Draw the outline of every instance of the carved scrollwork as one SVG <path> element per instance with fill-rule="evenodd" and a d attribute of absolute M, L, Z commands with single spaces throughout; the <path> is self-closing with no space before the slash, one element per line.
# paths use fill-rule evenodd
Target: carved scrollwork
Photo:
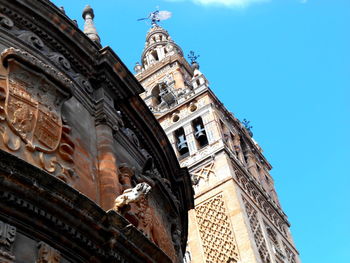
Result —
<path fill-rule="evenodd" d="M 66 70 L 70 70 L 71 68 L 70 62 L 61 54 L 56 52 L 53 52 L 48 55 L 48 56 L 54 63 L 56 65 L 60 67 L 61 67 Z"/>
<path fill-rule="evenodd" d="M 22 156 L 28 156 L 29 161 L 67 183 L 72 182 L 76 175 L 74 171 L 74 156 L 75 145 L 70 135 L 71 129 L 67 124 L 61 113 L 63 104 L 69 96 L 64 90 L 67 89 L 66 83 L 73 85 L 69 79 L 60 78 L 63 74 L 26 52 L 11 48 L 4 51 L 1 55 L 2 61 L 7 71 L 7 77 L 0 77 L 0 138 L 2 141 L 4 149 Z M 58 80 L 53 83 L 52 79 Z M 61 84 L 57 86 L 57 82 Z"/>
<path fill-rule="evenodd" d="M 128 139 L 138 147 L 140 147 L 140 142 L 138 138 L 134 132 L 129 128 L 123 128 L 121 129 L 124 134 L 128 137 Z"/>
<path fill-rule="evenodd" d="M 62 84 L 63 87 L 67 87 L 71 92 L 74 88 L 74 85 L 72 81 L 65 76 L 65 75 L 58 71 L 54 68 L 48 65 L 29 53 L 22 50 L 11 47 L 5 50 L 1 53 L 1 58 L 2 62 L 6 65 L 9 58 L 15 57 L 17 59 L 21 61 L 25 61 L 28 64 L 37 68 L 38 68 L 46 74 L 49 75 Z"/>
<path fill-rule="evenodd" d="M 0 133 L 5 146 L 11 151 L 15 152 L 21 149 L 21 141 L 19 137 L 14 137 L 10 135 L 13 134 L 9 131 L 7 127 L 0 127 Z"/>
<path fill-rule="evenodd" d="M 73 163 L 74 161 L 73 156 L 75 148 L 75 145 L 72 138 L 69 135 L 71 128 L 67 125 L 63 125 L 62 129 L 62 133 L 61 140 L 59 148 L 59 153 L 62 159 L 69 162 Z M 65 120 L 62 121 L 65 123 Z"/>
<path fill-rule="evenodd" d="M 0 14 L 0 26 L 1 26 L 8 29 L 12 29 L 14 25 L 13 21 L 11 19 L 6 16 L 2 14 Z"/>
<path fill-rule="evenodd" d="M 74 80 L 89 93 L 92 93 L 93 92 L 93 88 L 90 82 L 84 77 L 80 74 L 75 74 L 77 75 L 73 76 Z"/>
<path fill-rule="evenodd" d="M 46 159 L 47 158 L 45 154 L 42 152 L 39 153 L 39 157 L 41 168 L 42 168 L 46 171 L 50 173 L 54 173 L 56 171 L 56 167 L 57 161 L 56 157 L 51 158 L 48 162 Z"/>
<path fill-rule="evenodd" d="M 43 42 L 40 37 L 39 37 L 35 34 L 29 31 L 21 31 L 23 30 L 16 32 L 17 37 L 27 43 L 36 48 L 40 50 L 44 49 L 45 46 Z"/>

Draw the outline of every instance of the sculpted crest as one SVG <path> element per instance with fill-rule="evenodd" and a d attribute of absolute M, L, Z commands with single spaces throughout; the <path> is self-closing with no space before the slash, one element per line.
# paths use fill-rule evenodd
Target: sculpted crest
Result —
<path fill-rule="evenodd" d="M 56 90 L 51 87 L 55 85 L 42 74 L 36 73 L 30 70 L 25 66 L 11 59 L 8 63 L 8 69 L 6 95 L 5 109 L 6 117 L 9 127 L 25 142 L 27 147 L 32 150 L 36 150 L 49 153 L 55 151 L 59 145 L 62 133 L 62 128 L 61 109 L 64 99 Z"/>

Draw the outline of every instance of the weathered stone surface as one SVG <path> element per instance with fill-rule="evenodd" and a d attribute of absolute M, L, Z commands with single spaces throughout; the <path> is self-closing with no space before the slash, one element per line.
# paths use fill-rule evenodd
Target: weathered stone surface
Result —
<path fill-rule="evenodd" d="M 189 212 L 189 238 L 184 259 L 185 263 L 220 262 L 289 262 L 294 263 L 299 262 L 298 254 L 288 230 L 289 222 L 279 203 L 273 181 L 269 171 L 272 167 L 265 158 L 260 147 L 253 139 L 248 122 L 241 122 L 224 107 L 209 87 L 209 82 L 199 70 L 199 64 L 195 61 L 198 57 L 192 51 L 188 57 L 191 61 L 191 66 L 184 58 L 181 50 L 170 37 L 167 31 L 158 25 L 154 25 L 147 33 L 145 47 L 141 57 L 141 63 L 135 66 L 136 77 L 146 90 L 140 95 L 152 111 L 166 132 L 182 167 L 188 167 L 190 172 L 195 194 L 195 208 Z M 176 237 L 175 230 L 172 237 Z"/>
<path fill-rule="evenodd" d="M 77 28 L 75 23 L 49 1 L 14 0 L 10 1 L 0 0 L 0 205 L 0 261 L 21 263 L 34 262 L 70 263 L 75 262 L 181 262 L 187 239 L 187 212 L 193 205 L 192 188 L 187 170 L 180 167 L 164 132 L 139 95 L 144 89 L 109 47 L 101 49 L 96 31 L 92 26 L 93 11 L 89 8 L 83 12 L 88 24 L 85 34 Z M 110 211 L 117 196 L 139 184 L 150 184 L 152 191 L 137 202 L 128 204 L 118 212 Z"/>

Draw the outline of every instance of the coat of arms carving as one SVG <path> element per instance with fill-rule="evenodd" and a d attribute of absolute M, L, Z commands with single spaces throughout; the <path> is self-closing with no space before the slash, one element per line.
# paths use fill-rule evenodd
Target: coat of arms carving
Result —
<path fill-rule="evenodd" d="M 7 86 L 5 108 L 6 118 L 11 129 L 25 142 L 27 147 L 32 150 L 36 150 L 49 153 L 55 151 L 59 145 L 62 132 L 62 127 L 61 108 L 64 101 L 64 97 L 54 89 L 50 88 L 54 85 L 44 76 L 37 75 L 30 71 L 24 66 L 15 61 L 10 61 L 8 67 L 9 73 L 7 77 Z"/>
<path fill-rule="evenodd" d="M 33 56 L 21 50 L 11 48 L 4 51 L 1 55 L 1 59 L 3 64 L 7 70 L 7 76 L 0 76 L 0 133 L 5 149 L 27 160 L 60 178 L 67 182 L 74 177 L 74 172 L 73 168 L 74 160 L 73 156 L 75 145 L 69 135 L 71 129 L 63 120 L 61 114 L 61 110 L 64 103 L 69 97 L 72 82 L 56 69 Z"/>

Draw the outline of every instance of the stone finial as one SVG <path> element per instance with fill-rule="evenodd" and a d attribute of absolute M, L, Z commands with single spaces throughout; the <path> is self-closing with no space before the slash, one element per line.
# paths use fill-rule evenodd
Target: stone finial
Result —
<path fill-rule="evenodd" d="M 88 5 L 84 8 L 82 15 L 83 19 L 85 20 L 84 27 L 84 32 L 89 38 L 100 46 L 101 45 L 100 41 L 100 37 L 99 37 L 95 26 L 93 21 L 94 17 L 94 13 L 92 8 Z"/>
<path fill-rule="evenodd" d="M 138 63 L 140 62 L 136 62 L 135 67 L 134 65 L 134 70 L 136 73 L 140 73 L 142 70 L 142 66 Z"/>

